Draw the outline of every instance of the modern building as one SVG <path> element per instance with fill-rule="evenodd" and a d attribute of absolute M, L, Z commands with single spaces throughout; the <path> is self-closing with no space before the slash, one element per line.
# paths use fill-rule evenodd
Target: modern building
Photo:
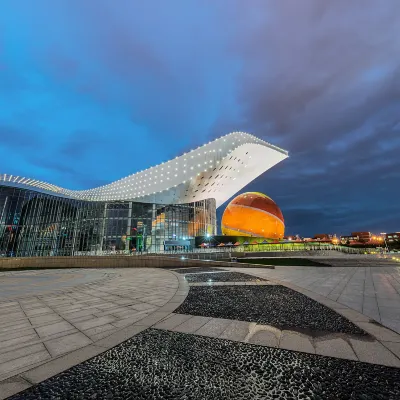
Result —
<path fill-rule="evenodd" d="M 394 232 L 390 233 L 386 233 L 385 232 L 384 237 L 387 243 L 394 244 L 400 244 L 400 232 Z"/>
<path fill-rule="evenodd" d="M 44 182 L 12 175 L 0 174 L 0 254 L 10 256 L 34 256 L 100 254 L 117 251 L 123 252 L 138 251 L 158 252 L 170 249 L 183 250 L 193 246 L 195 236 L 213 235 L 217 233 L 216 209 L 243 187 L 270 168 L 289 156 L 287 152 L 252 135 L 241 132 L 233 132 L 169 161 L 136 173 L 106 185 L 92 189 L 80 191 L 69 190 Z"/>
<path fill-rule="evenodd" d="M 399 251 L 400 247 L 400 232 L 392 232 L 390 233 L 383 233 L 379 234 L 381 235 L 380 237 L 385 247 L 390 250 L 394 250 Z"/>
<path fill-rule="evenodd" d="M 357 240 L 362 243 L 365 243 L 370 241 L 372 237 L 373 236 L 371 232 L 365 232 L 363 231 L 359 232 L 352 232 L 350 236 L 357 237 Z"/>

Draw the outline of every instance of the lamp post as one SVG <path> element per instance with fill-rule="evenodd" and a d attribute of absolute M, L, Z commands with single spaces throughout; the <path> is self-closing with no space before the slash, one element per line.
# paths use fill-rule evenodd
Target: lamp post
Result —
<path fill-rule="evenodd" d="M 385 246 L 385 249 L 388 254 L 389 252 L 389 250 L 386 239 L 386 233 L 381 233 Z"/>

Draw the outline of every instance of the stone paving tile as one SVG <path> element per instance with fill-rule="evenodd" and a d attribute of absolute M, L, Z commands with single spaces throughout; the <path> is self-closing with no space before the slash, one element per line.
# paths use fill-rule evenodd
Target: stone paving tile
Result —
<path fill-rule="evenodd" d="M 32 326 L 27 319 L 24 321 L 19 321 L 13 324 L 8 324 L 4 327 L 1 327 L 0 330 L 0 334 L 16 331 L 18 331 L 22 329 L 30 328 Z"/>
<path fill-rule="evenodd" d="M 127 309 L 127 310 L 114 313 L 112 315 L 121 319 L 124 319 L 138 315 L 139 313 L 143 313 L 144 312 L 149 313 L 156 310 L 158 308 L 156 308 L 147 310 L 142 311 L 138 311 L 131 309 Z"/>
<path fill-rule="evenodd" d="M 6 399 L 8 397 L 14 394 L 15 393 L 22 391 L 30 387 L 32 385 L 27 381 L 20 377 L 16 376 L 5 380 L 1 382 L 0 383 L 0 400 Z"/>
<path fill-rule="evenodd" d="M 77 318 L 88 315 L 97 313 L 101 311 L 95 308 L 88 308 L 90 309 L 86 309 L 78 311 L 71 311 L 60 313 L 63 317 L 64 318 L 68 319 L 71 318 Z"/>
<path fill-rule="evenodd" d="M 9 321 L 13 321 L 13 322 L 21 319 L 25 319 L 26 317 L 26 316 L 23 311 L 18 311 L 20 312 L 15 312 L 5 315 L 0 318 L 0 327 L 4 322 Z"/>
<path fill-rule="evenodd" d="M 36 297 L 34 299 L 30 300 L 22 300 L 20 301 L 20 305 L 24 310 L 26 309 L 30 309 L 44 307 L 47 305 Z"/>
<path fill-rule="evenodd" d="M 46 350 L 45 346 L 41 343 L 40 343 L 33 345 L 29 346 L 29 345 L 10 352 L 0 354 L 0 374 L 1 372 L 1 364 L 11 360 L 20 358 L 25 356 L 43 351 L 47 351 Z"/>
<path fill-rule="evenodd" d="M 116 304 L 121 305 L 130 305 L 135 304 L 135 301 L 130 299 L 123 299 L 115 301 Z"/>
<path fill-rule="evenodd" d="M 148 300 L 147 302 L 152 305 L 160 307 L 167 303 L 167 301 L 165 300 Z"/>
<path fill-rule="evenodd" d="M 296 332 L 283 330 L 280 338 L 279 345 L 280 348 L 290 350 L 309 353 L 316 353 L 310 337 L 306 335 Z"/>
<path fill-rule="evenodd" d="M 212 318 L 211 320 L 201 327 L 194 333 L 197 335 L 202 335 L 212 337 L 219 337 L 232 322 L 232 320 L 224 319 L 220 319 Z M 178 315 L 184 315 L 182 314 L 175 314 Z"/>
<path fill-rule="evenodd" d="M 132 311 L 132 309 L 130 308 L 117 305 L 118 306 L 102 311 L 104 310 L 100 310 L 96 312 L 93 312 L 93 315 L 100 317 L 110 315 L 114 315 L 115 313 L 127 311 Z"/>
<path fill-rule="evenodd" d="M 158 307 L 158 311 L 168 311 L 172 312 L 177 308 L 179 307 L 181 303 L 180 302 L 170 301 L 169 302 L 159 308 Z"/>
<path fill-rule="evenodd" d="M 110 336 L 117 332 L 121 330 L 121 328 L 113 328 L 115 329 L 105 331 L 94 335 L 90 335 L 89 337 L 94 343 L 95 344 L 100 340 Z"/>
<path fill-rule="evenodd" d="M 58 314 L 54 313 L 50 314 L 47 314 L 29 318 L 30 323 L 35 326 L 39 326 L 49 324 L 56 322 L 63 320 L 62 319 Z"/>
<path fill-rule="evenodd" d="M 30 365 L 35 364 L 39 362 L 47 360 L 51 358 L 47 350 L 43 350 L 38 352 L 10 360 L 1 364 L 0 365 L 0 378 L 5 375 L 11 372 Z"/>
<path fill-rule="evenodd" d="M 356 321 L 359 322 L 369 322 L 370 320 L 370 318 L 354 310 L 348 309 L 343 309 L 341 310 L 337 310 L 338 314 L 339 313 L 348 319 L 354 322 Z"/>
<path fill-rule="evenodd" d="M 218 338 L 225 339 L 236 341 L 244 341 L 244 340 L 251 330 L 251 328 L 255 326 L 255 323 L 251 323 L 242 321 L 232 321 L 221 334 Z"/>
<path fill-rule="evenodd" d="M 315 346 L 315 350 L 316 354 L 327 356 L 340 358 L 345 359 L 357 360 L 357 357 L 351 347 L 346 341 L 341 338 L 332 338 L 334 339 L 322 340 L 316 341 Z"/>
<path fill-rule="evenodd" d="M 75 330 L 74 326 L 70 324 L 66 321 L 62 321 L 60 322 L 56 322 L 56 323 L 40 327 L 39 327 L 35 329 L 38 334 L 41 338 L 56 334 L 67 331 L 74 330 Z"/>
<path fill-rule="evenodd" d="M 23 329 L 19 329 L 15 331 L 7 331 L 0 334 L 0 342 L 1 342 L 15 338 L 17 338 L 29 335 L 35 334 L 35 331 L 31 325 L 30 327 L 28 327 Z"/>
<path fill-rule="evenodd" d="M 400 307 L 400 304 L 399 307 L 389 307 L 379 306 L 379 311 L 383 321 L 383 319 L 390 319 L 395 321 L 400 322 L 400 314 L 398 311 Z"/>
<path fill-rule="evenodd" d="M 93 336 L 97 335 L 103 332 L 110 330 L 115 330 L 115 326 L 114 326 L 110 324 L 105 324 L 105 325 L 94 327 L 83 331 L 84 334 L 90 337 Z"/>
<path fill-rule="evenodd" d="M 247 342 L 253 344 L 266 346 L 273 347 L 278 347 L 279 343 L 279 339 L 280 335 L 278 337 L 273 331 L 267 330 L 258 330 L 249 338 Z"/>
<path fill-rule="evenodd" d="M 78 332 L 79 333 L 73 333 L 69 335 L 60 338 L 49 340 L 44 342 L 46 347 L 51 355 L 52 357 L 56 357 L 60 355 L 86 346 L 92 343 L 92 342 L 87 336 L 82 333 Z"/>
<path fill-rule="evenodd" d="M 144 303 L 140 303 L 136 304 L 129 307 L 131 308 L 138 311 L 153 310 L 154 310 L 155 306 L 150 304 Z"/>
<path fill-rule="evenodd" d="M 85 330 L 94 327 L 107 324 L 116 320 L 116 318 L 112 316 L 102 316 L 104 317 L 93 318 L 95 319 L 87 320 L 82 322 L 78 322 L 74 323 L 74 326 L 80 330 Z"/>
<path fill-rule="evenodd" d="M 400 335 L 384 327 L 377 324 L 371 323 L 361 322 L 357 322 L 357 326 L 358 325 L 367 332 L 374 336 L 377 339 L 381 341 L 387 341 L 400 342 Z"/>
<path fill-rule="evenodd" d="M 26 316 L 31 317 L 40 315 L 44 314 L 53 313 L 53 311 L 51 308 L 47 307 L 42 307 L 40 308 L 33 308 L 25 311 Z"/>
<path fill-rule="evenodd" d="M 6 302 L 0 303 L 0 310 L 6 309 L 6 308 L 14 306 L 19 306 L 19 303 L 15 301 L 8 301 L 10 302 Z"/>
<path fill-rule="evenodd" d="M 149 327 L 154 325 L 166 317 L 171 313 L 167 312 L 161 311 L 158 311 L 154 312 L 139 321 L 137 324 Z"/>
<path fill-rule="evenodd" d="M 20 312 L 22 311 L 21 307 L 19 305 L 17 306 L 16 306 L 0 308 L 0 318 L 7 316 L 10 314 Z"/>
<path fill-rule="evenodd" d="M 213 272 L 223 272 L 228 270 L 222 268 L 204 267 L 191 267 L 189 268 L 178 268 L 174 269 L 174 271 L 180 274 L 196 273 Z"/>
<path fill-rule="evenodd" d="M 83 311 L 81 310 L 85 309 L 80 306 L 76 306 L 68 305 L 70 306 L 60 308 L 58 307 L 54 307 L 54 311 L 55 311 L 60 314 L 76 312 Z"/>
<path fill-rule="evenodd" d="M 364 341 L 353 339 L 351 337 L 350 341 L 353 349 L 357 356 L 360 361 L 377 364 L 395 367 L 400 368 L 400 360 L 396 357 L 387 349 L 383 345 L 377 341 L 372 342 L 368 341 Z"/>
<path fill-rule="evenodd" d="M 79 317 L 73 318 L 72 317 L 66 318 L 65 319 L 72 324 L 74 324 L 76 322 L 81 322 L 86 321 L 92 319 L 93 319 L 98 316 L 96 316 L 92 314 L 87 314 L 87 315 Z"/>
<path fill-rule="evenodd" d="M 209 322 L 211 318 L 209 317 L 203 317 L 195 316 L 185 321 L 171 330 L 184 333 L 193 333 L 199 329 L 208 322 Z"/>
<path fill-rule="evenodd" d="M 139 324 L 141 320 L 145 318 L 149 315 L 152 315 L 145 311 L 144 312 L 140 312 L 134 315 L 117 321 L 112 323 L 112 325 L 118 328 L 121 328 L 127 326 L 131 324 L 137 323 L 138 322 Z"/>
<path fill-rule="evenodd" d="M 391 329 L 395 331 L 400 333 L 400 321 L 394 321 L 390 318 L 386 319 L 387 318 L 381 318 L 381 323 Z"/>
<path fill-rule="evenodd" d="M 186 321 L 192 317 L 191 315 L 179 314 L 173 314 L 175 313 L 171 314 L 167 317 L 156 324 L 155 323 L 154 328 L 171 330 Z"/>
<path fill-rule="evenodd" d="M 2 341 L 0 343 L 0 353 L 10 351 L 8 350 L 14 346 L 18 345 L 22 347 L 27 342 L 38 339 L 38 337 L 36 333 L 32 334 L 30 334 L 20 337 Z"/>
<path fill-rule="evenodd" d="M 385 341 L 387 342 L 380 342 L 386 347 L 400 359 L 400 343 L 398 342 L 389 342 Z"/>
<path fill-rule="evenodd" d="M 381 321 L 381 319 L 380 314 L 378 309 L 373 307 L 372 308 L 364 307 L 363 310 L 363 314 L 371 319 L 375 320 L 376 321 Z"/>
<path fill-rule="evenodd" d="M 157 310 L 160 305 L 164 305 L 175 293 L 178 287 L 178 279 L 172 274 L 166 271 L 142 269 L 132 270 L 119 269 L 112 272 L 112 278 L 92 285 L 86 285 L 78 286 L 56 293 L 43 294 L 40 288 L 34 289 L 38 297 L 31 296 L 19 297 L 12 301 L 7 300 L 0 303 L 0 339 L 11 337 L 12 339 L 0 342 L 0 355 L 7 354 L 11 357 L 15 353 L 15 357 L 27 348 L 35 349 L 37 345 L 43 345 L 43 341 L 52 348 L 51 357 L 57 357 L 65 351 L 69 352 L 77 346 L 86 346 L 94 340 L 98 341 L 119 331 L 128 329 L 142 319 L 148 318 L 152 311 Z M 151 323 L 168 314 L 164 312 L 151 317 L 146 323 Z M 112 310 L 111 314 L 98 317 L 92 314 L 107 310 Z M 23 333 L 31 332 L 31 328 L 36 328 L 43 337 L 39 337 L 36 333 L 30 336 Z M 91 339 L 76 329 L 86 329 Z M 144 297 L 155 304 L 149 304 L 142 300 Z M 97 331 L 106 325 L 110 330 Z M 57 274 L 68 274 L 68 271 L 60 270 Z M 92 274 L 93 270 L 86 270 L 88 274 Z M 34 271 L 42 275 L 45 271 Z M 118 310 L 118 315 L 111 315 Z M 136 305 L 139 310 L 131 307 Z M 80 338 L 74 335 L 82 334 Z M 27 367 L 21 367 L 17 372 Z M 11 334 L 17 329 L 15 335 Z"/>

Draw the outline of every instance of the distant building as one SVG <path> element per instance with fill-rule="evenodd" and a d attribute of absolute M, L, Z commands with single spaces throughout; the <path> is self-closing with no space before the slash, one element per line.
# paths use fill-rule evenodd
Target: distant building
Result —
<path fill-rule="evenodd" d="M 285 236 L 284 235 L 283 240 L 290 241 L 302 241 L 303 239 L 298 235 L 288 235 L 290 236 Z"/>
<path fill-rule="evenodd" d="M 357 242 L 358 242 L 358 236 L 354 236 L 350 235 L 346 236 L 346 235 L 344 236 L 340 236 L 340 243 L 344 245 L 346 244 L 348 245 L 353 244 Z"/>
<path fill-rule="evenodd" d="M 400 243 L 400 232 L 394 232 L 392 233 L 386 233 L 385 236 L 386 242 L 389 243 L 395 244 L 396 243 Z"/>
<path fill-rule="evenodd" d="M 333 236 L 334 235 L 328 234 L 318 234 L 313 237 L 314 240 L 322 242 L 332 242 Z"/>
<path fill-rule="evenodd" d="M 372 236 L 371 232 L 353 232 L 352 231 L 351 236 L 359 238 L 358 239 L 358 241 L 363 243 L 367 242 L 371 240 Z"/>

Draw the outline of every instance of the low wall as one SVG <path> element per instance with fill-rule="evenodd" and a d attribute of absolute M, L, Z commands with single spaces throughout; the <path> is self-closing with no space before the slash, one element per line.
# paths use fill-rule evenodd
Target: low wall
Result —
<path fill-rule="evenodd" d="M 184 256 L 188 258 L 195 259 L 205 259 L 207 258 L 217 260 L 225 259 L 229 259 L 230 257 L 243 258 L 250 257 L 248 258 L 263 257 L 267 258 L 276 257 L 300 257 L 331 256 L 338 257 L 345 256 L 345 257 L 349 255 L 336 250 L 327 250 L 321 249 L 319 250 L 305 250 L 283 251 L 256 251 L 246 252 L 242 251 L 222 252 L 205 252 L 183 253 L 171 254 L 159 255 L 162 257 L 177 257 Z"/>
<path fill-rule="evenodd" d="M 329 256 L 339 257 L 343 255 L 344 256 L 348 255 L 335 250 L 326 250 L 320 249 L 322 250 L 312 250 L 290 251 L 281 251 L 261 252 L 263 251 L 257 252 L 248 252 L 232 253 L 233 256 L 238 257 L 250 257 L 248 258 L 263 257 L 267 258 L 274 257 L 288 257 L 292 258 L 301 257 Z"/>
<path fill-rule="evenodd" d="M 26 269 L 57 268 L 152 268 L 202 267 L 208 266 L 217 267 L 234 267 L 239 265 L 233 262 L 217 261 L 199 260 L 157 256 L 146 256 L 89 256 L 67 257 L 44 257 L 0 258 L 0 270 Z M 253 264 L 240 263 L 239 267 L 254 266 Z M 274 269 L 273 265 L 264 267 Z"/>

